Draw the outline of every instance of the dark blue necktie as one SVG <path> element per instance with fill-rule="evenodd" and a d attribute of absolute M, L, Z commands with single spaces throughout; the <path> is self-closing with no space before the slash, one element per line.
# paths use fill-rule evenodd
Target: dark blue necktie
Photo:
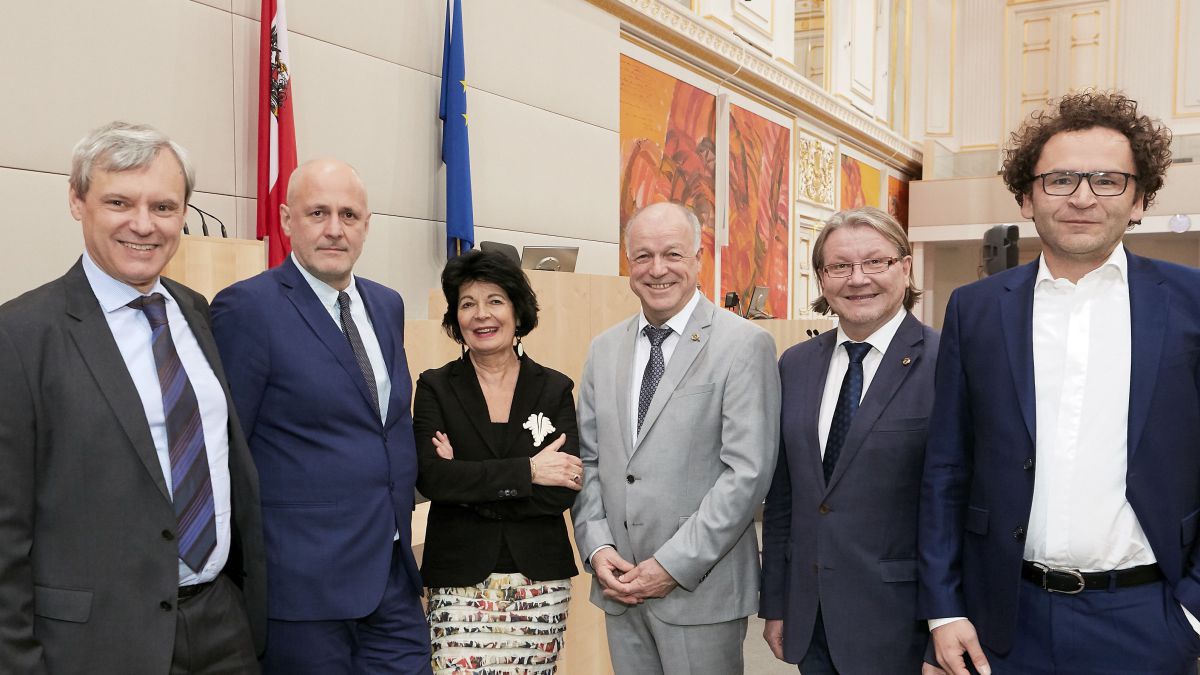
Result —
<path fill-rule="evenodd" d="M 661 345 L 672 332 L 670 327 L 658 328 L 648 324 L 643 330 L 651 345 L 650 356 L 644 371 L 640 389 L 638 411 L 637 428 L 639 432 L 653 397 L 655 390 L 665 371 L 665 362 Z"/>
<path fill-rule="evenodd" d="M 179 557 L 195 572 L 199 572 L 216 545 L 215 510 L 210 472 L 197 398 L 174 345 L 166 313 L 164 297 L 157 292 L 148 296 L 142 296 L 129 303 L 130 307 L 144 311 L 152 330 L 152 348 L 160 384 L 166 424 L 171 471 L 173 508 L 176 516 Z"/>
<path fill-rule="evenodd" d="M 358 366 L 365 380 L 370 396 L 373 410 L 380 416 L 379 399 L 376 380 L 359 331 L 351 315 L 350 308 L 350 296 L 344 291 L 340 291 L 337 300 L 339 307 L 343 333 L 348 340 Z"/>
<path fill-rule="evenodd" d="M 822 462 L 825 481 L 828 482 L 833 472 L 862 396 L 864 377 L 862 362 L 871 348 L 870 343 L 856 343 L 847 341 L 842 344 L 849 356 L 849 365 L 842 382 L 831 425 Z"/>

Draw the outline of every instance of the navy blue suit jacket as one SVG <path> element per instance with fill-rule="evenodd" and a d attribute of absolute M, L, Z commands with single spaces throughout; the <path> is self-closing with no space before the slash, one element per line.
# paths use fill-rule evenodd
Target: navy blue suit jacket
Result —
<path fill-rule="evenodd" d="M 760 616 L 784 621 L 784 660 L 797 664 L 807 651 L 820 604 L 831 654 L 839 670 L 846 673 L 917 673 L 929 633 L 916 614 L 916 537 L 919 490 L 933 390 L 938 334 L 909 314 L 900 324 L 858 409 L 828 486 L 824 480 L 818 430 L 820 406 L 837 332 L 832 330 L 788 349 L 780 359 L 782 394 L 781 449 L 764 513 Z"/>
<path fill-rule="evenodd" d="M 410 527 L 417 465 L 410 408 L 411 384 L 403 343 L 403 303 L 397 292 L 362 278 L 355 280 L 384 356 L 392 385 L 387 421 L 383 425 L 369 402 L 367 386 L 345 336 L 289 257 L 279 266 L 221 291 L 212 304 L 214 332 L 226 368 L 235 405 L 260 476 L 267 555 L 269 618 L 295 621 L 343 619 L 366 616 L 380 604 L 388 577 L 395 533 L 398 529 L 407 581 L 419 596 L 422 588 L 412 552 Z"/>
<path fill-rule="evenodd" d="M 922 486 L 920 541 L 920 611 L 924 618 L 967 616 L 973 623 L 983 644 L 1000 654 L 1009 652 L 1016 623 L 1021 564 L 1034 487 L 1036 422 L 1032 335 L 1033 290 L 1039 263 L 1034 262 L 955 290 L 948 303 L 937 369 L 936 396 Z M 1200 577 L 1193 551 L 1200 511 L 1200 270 L 1127 254 L 1132 334 L 1126 494 L 1177 601 L 1200 616 Z"/>

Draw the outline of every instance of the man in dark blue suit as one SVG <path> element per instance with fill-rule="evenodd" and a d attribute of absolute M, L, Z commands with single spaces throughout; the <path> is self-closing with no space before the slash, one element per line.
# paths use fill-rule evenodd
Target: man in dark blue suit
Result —
<path fill-rule="evenodd" d="M 779 362 L 782 392 L 781 450 L 764 512 L 760 615 L 767 620 L 763 635 L 777 658 L 798 665 L 804 675 L 903 673 L 918 675 L 929 634 L 916 613 L 916 560 L 918 500 L 939 336 L 909 313 L 920 294 L 913 278 L 911 248 L 902 227 L 883 210 L 867 207 L 834 214 L 813 245 L 813 268 L 817 271 L 822 293 L 813 306 L 817 312 L 838 314 L 839 328 L 788 349 Z"/>
<path fill-rule="evenodd" d="M 1194 551 L 1200 499 L 1200 271 L 1132 255 L 1120 243 L 1125 230 L 1140 221 L 1162 183 L 1170 157 L 1170 132 L 1137 111 L 1137 103 L 1117 93 L 1084 92 L 1067 96 L 1041 115 L 1035 115 L 1015 134 L 1003 168 L 1005 181 L 1038 231 L 1044 250 L 1037 261 L 960 288 L 951 295 L 943 328 L 921 498 L 920 553 L 920 610 L 930 622 L 937 659 L 949 673 L 968 673 L 965 657 L 979 673 L 1194 674 L 1200 649 L 1200 576 Z"/>
<path fill-rule="evenodd" d="M 282 227 L 291 240 L 293 254 L 277 267 L 222 291 L 213 302 L 214 332 L 228 371 L 235 404 L 261 477 L 268 572 L 268 640 L 263 665 L 266 673 L 403 673 L 430 673 L 429 633 L 420 605 L 421 581 L 411 549 L 410 526 L 416 474 L 416 454 L 409 408 L 411 384 L 403 344 L 403 303 L 397 292 L 351 274 L 368 231 L 370 214 L 363 184 L 352 167 L 336 160 L 318 160 L 302 164 L 291 176 L 286 204 L 281 206 Z"/>

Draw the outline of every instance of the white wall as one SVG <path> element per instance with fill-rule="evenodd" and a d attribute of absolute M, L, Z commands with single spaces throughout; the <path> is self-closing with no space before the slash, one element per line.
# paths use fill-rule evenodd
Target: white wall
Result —
<path fill-rule="evenodd" d="M 0 90 L 5 91 L 4 124 L 0 124 L 0 198 L 13 208 L 4 222 L 10 244 L 0 248 L 0 302 L 61 274 L 82 249 L 79 228 L 66 209 L 66 178 L 72 144 L 90 129 L 113 119 L 150 123 L 190 150 L 199 175 L 194 203 L 222 218 L 233 236 L 253 237 L 255 212 L 258 22 L 258 0 L 112 0 L 102 3 L 61 0 L 10 2 L 0 28 Z M 580 246 L 579 271 L 612 274 L 617 268 L 619 24 L 615 18 L 583 0 L 463 0 L 477 240 L 494 239 L 520 244 L 560 243 Z M 353 163 L 364 177 L 375 216 L 358 272 L 400 290 L 412 316 L 425 317 L 428 293 L 444 264 L 444 172 L 440 163 L 440 123 L 437 116 L 445 4 L 443 0 L 332 3 L 321 0 L 288 0 L 287 7 L 300 160 L 333 155 Z"/>

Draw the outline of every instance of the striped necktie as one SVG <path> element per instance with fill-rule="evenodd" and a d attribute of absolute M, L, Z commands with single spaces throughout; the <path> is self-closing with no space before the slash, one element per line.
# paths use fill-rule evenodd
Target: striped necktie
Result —
<path fill-rule="evenodd" d="M 216 545 L 215 510 L 210 471 L 197 399 L 175 347 L 167 318 L 164 298 L 159 292 L 133 300 L 128 306 L 144 312 L 152 328 L 152 347 L 160 385 L 165 417 L 171 468 L 172 500 L 176 517 L 179 556 L 192 571 L 199 572 Z"/>

